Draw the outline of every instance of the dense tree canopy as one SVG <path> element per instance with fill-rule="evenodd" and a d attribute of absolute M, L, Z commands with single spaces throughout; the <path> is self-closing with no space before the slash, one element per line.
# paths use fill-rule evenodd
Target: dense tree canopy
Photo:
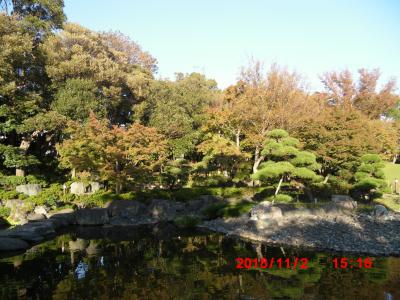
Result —
<path fill-rule="evenodd" d="M 284 183 L 305 193 L 310 193 L 316 183 L 338 186 L 340 191 L 349 191 L 356 185 L 379 178 L 379 174 L 369 174 L 367 180 L 360 177 L 367 168 L 365 154 L 379 155 L 382 159 L 395 162 L 399 151 L 400 131 L 399 99 L 394 79 L 379 85 L 380 71 L 360 69 L 356 81 L 348 70 L 340 72 L 328 72 L 321 77 L 324 90 L 311 93 L 301 75 L 274 64 L 266 71 L 260 61 L 252 61 L 242 69 L 238 81 L 224 90 L 219 89 L 216 82 L 198 73 L 185 74 L 177 73 L 174 79 L 156 79 L 157 60 L 130 38 L 119 32 L 95 32 L 77 24 L 67 23 L 63 10 L 63 1 L 33 0 L 2 0 L 0 4 L 0 86 L 0 172 L 5 175 L 23 175 L 27 172 L 45 177 L 53 172 L 67 180 L 71 172 L 78 177 L 108 181 L 117 191 L 122 188 L 152 186 L 173 188 L 186 185 L 246 185 L 259 182 L 264 185 L 280 186 Z"/>

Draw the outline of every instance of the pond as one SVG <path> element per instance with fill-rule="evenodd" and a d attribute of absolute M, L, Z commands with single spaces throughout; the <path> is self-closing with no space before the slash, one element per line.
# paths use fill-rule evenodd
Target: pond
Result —
<path fill-rule="evenodd" d="M 255 244 L 210 232 L 189 230 L 177 230 L 171 224 L 149 228 L 104 228 L 82 227 L 72 228 L 54 239 L 36 246 L 24 253 L 3 255 L 0 259 L 0 299 L 180 299 L 400 299 L 400 258 L 388 257 L 372 257 L 373 266 L 369 268 L 359 268 L 355 262 L 352 268 L 335 269 L 332 259 L 343 257 L 356 261 L 360 256 L 353 256 L 306 251 Z M 237 269 L 237 258 L 256 258 L 260 255 L 268 260 L 281 258 L 294 260 L 303 258 L 307 260 L 307 268 L 302 269 L 299 262 L 296 268 L 274 265 L 270 268 Z M 369 257 L 362 256 L 363 261 Z"/>

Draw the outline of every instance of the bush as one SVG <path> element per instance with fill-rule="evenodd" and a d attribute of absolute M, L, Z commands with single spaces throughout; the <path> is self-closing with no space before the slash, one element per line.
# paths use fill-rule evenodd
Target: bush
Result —
<path fill-rule="evenodd" d="M 285 194 L 279 194 L 275 196 L 271 196 L 266 199 L 269 201 L 273 201 L 280 203 L 287 203 L 292 202 L 293 198 L 289 195 Z"/>
<path fill-rule="evenodd" d="M 0 198 L 1 200 L 5 200 L 18 199 L 19 193 L 17 193 L 17 192 L 13 190 L 14 191 L 10 191 L 0 190 Z"/>
<path fill-rule="evenodd" d="M 28 198 L 27 201 L 29 201 L 33 206 L 44 205 L 49 207 L 56 208 L 57 204 L 58 204 L 59 200 L 61 200 L 63 196 L 63 192 L 62 185 L 60 184 L 51 184 L 50 187 L 44 189 L 37 195 Z"/>
<path fill-rule="evenodd" d="M 15 189 L 16 185 L 29 184 L 41 184 L 42 186 L 46 184 L 45 181 L 38 178 L 32 175 L 27 175 L 29 176 L 0 176 L 0 186 L 4 188 L 5 189 Z"/>
<path fill-rule="evenodd" d="M 208 219 L 222 218 L 237 217 L 241 215 L 250 211 L 252 207 L 255 203 L 248 201 L 244 200 L 237 203 L 235 203 L 231 204 L 227 202 L 219 202 L 212 204 L 206 208 L 203 212 L 204 216 Z"/>
<path fill-rule="evenodd" d="M 197 226 L 201 221 L 200 218 L 191 216 L 182 216 L 184 217 L 179 217 L 174 220 L 174 222 L 178 227 L 185 228 L 193 228 Z"/>
<path fill-rule="evenodd" d="M 11 211 L 9 207 L 1 206 L 0 207 L 0 218 L 5 218 L 9 217 Z"/>

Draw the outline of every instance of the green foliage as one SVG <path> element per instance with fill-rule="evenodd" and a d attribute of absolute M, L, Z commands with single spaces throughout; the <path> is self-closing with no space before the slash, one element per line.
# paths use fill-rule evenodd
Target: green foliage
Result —
<path fill-rule="evenodd" d="M 73 120 L 84 121 L 87 119 L 91 111 L 100 116 L 105 116 L 106 107 L 103 100 L 96 96 L 97 88 L 93 81 L 89 79 L 73 78 L 67 80 L 58 90 L 55 96 L 55 99 L 52 104 L 52 109 L 65 116 Z"/>
<path fill-rule="evenodd" d="M 189 177 L 190 167 L 187 161 L 183 159 L 175 159 L 177 160 L 168 161 L 165 165 L 161 174 L 163 183 L 165 185 L 170 189 L 174 189 L 175 188 L 184 186 L 187 182 Z"/>
<path fill-rule="evenodd" d="M 178 227 L 185 228 L 194 228 L 201 222 L 200 218 L 191 216 L 183 216 L 175 219 L 174 222 Z"/>
<path fill-rule="evenodd" d="M 44 205 L 52 208 L 56 208 L 58 204 L 61 201 L 63 194 L 62 184 L 51 184 L 48 188 L 44 188 L 38 195 L 32 196 L 26 200 L 35 206 L 42 205 Z"/>
<path fill-rule="evenodd" d="M 379 196 L 380 195 L 379 191 L 383 189 L 386 185 L 384 173 L 384 168 L 385 166 L 381 159 L 379 155 L 375 154 L 365 154 L 360 158 L 361 162 L 360 166 L 357 169 L 357 171 L 354 176 L 356 181 L 352 189 L 352 193 L 356 196 L 363 199 L 368 198 L 369 200 Z"/>
<path fill-rule="evenodd" d="M 0 187 L 1 187 L 8 190 L 13 189 L 18 185 L 27 184 L 41 184 L 42 186 L 46 183 L 44 181 L 32 175 L 24 176 L 4 176 L 0 175 Z"/>
<path fill-rule="evenodd" d="M 6 218 L 10 215 L 11 209 L 9 207 L 1 206 L 0 207 L 0 218 Z"/>
<path fill-rule="evenodd" d="M 8 168 L 16 168 L 27 167 L 39 164 L 39 162 L 37 158 L 32 155 L 26 155 L 20 148 L 11 146 L 12 145 L 6 145 L 0 144 L 0 157 L 1 157 L 3 161 L 3 165 Z"/>
<path fill-rule="evenodd" d="M 292 196 L 285 194 L 279 194 L 275 196 L 271 196 L 266 199 L 269 201 L 273 201 L 279 203 L 289 203 L 293 201 L 293 200 Z"/>
<path fill-rule="evenodd" d="M 10 191 L 0 190 L 0 200 L 5 200 L 18 199 L 20 194 L 13 190 Z"/>
<path fill-rule="evenodd" d="M 250 177 L 254 180 L 258 180 L 264 183 L 271 184 L 276 184 L 284 182 L 288 182 L 295 188 L 305 189 L 322 180 L 321 176 L 317 175 L 315 171 L 319 169 L 320 165 L 316 161 L 316 156 L 312 153 L 300 150 L 298 141 L 292 138 L 283 130 L 274 130 L 267 133 L 267 139 L 264 144 L 264 148 L 261 153 L 266 156 L 267 161 L 261 164 L 258 171 Z"/>
<path fill-rule="evenodd" d="M 256 203 L 245 200 L 235 203 L 223 202 L 218 202 L 207 207 L 203 212 L 205 218 L 209 219 L 222 218 L 237 217 L 245 213 L 248 213 L 255 204 Z"/>

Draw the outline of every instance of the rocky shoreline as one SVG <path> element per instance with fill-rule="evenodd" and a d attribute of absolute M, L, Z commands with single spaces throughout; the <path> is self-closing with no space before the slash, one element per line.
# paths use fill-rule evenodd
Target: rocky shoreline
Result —
<path fill-rule="evenodd" d="M 400 256 L 400 214 L 390 213 L 382 206 L 376 206 L 372 214 L 356 213 L 354 202 L 344 201 L 337 203 L 332 202 L 324 207 L 309 209 L 297 209 L 273 204 L 266 201 L 255 205 L 249 213 L 236 218 L 207 220 L 200 223 L 197 227 L 252 241 L 278 246 L 286 246 L 328 251 L 386 256 Z M 152 225 L 175 221 L 178 217 L 188 216 L 200 219 L 204 217 L 203 212 L 209 205 L 221 200 L 211 196 L 204 196 L 186 203 L 181 203 L 159 199 L 155 199 L 145 204 L 138 201 L 121 200 L 112 202 L 105 208 L 82 209 L 75 211 L 69 209 L 47 214 L 45 218 L 36 220 L 4 230 L 0 230 L 0 251 L 11 251 L 27 249 L 47 239 L 53 238 L 64 229 L 70 226 L 99 226 L 108 227 L 127 226 Z"/>
<path fill-rule="evenodd" d="M 370 214 L 355 213 L 350 210 L 335 210 L 329 209 L 305 209 L 290 210 L 279 215 L 275 212 L 268 217 L 257 220 L 252 213 L 237 218 L 223 219 L 217 219 L 205 222 L 199 227 L 248 240 L 278 246 L 285 246 L 325 251 L 383 256 L 400 256 L 400 214 Z"/>

